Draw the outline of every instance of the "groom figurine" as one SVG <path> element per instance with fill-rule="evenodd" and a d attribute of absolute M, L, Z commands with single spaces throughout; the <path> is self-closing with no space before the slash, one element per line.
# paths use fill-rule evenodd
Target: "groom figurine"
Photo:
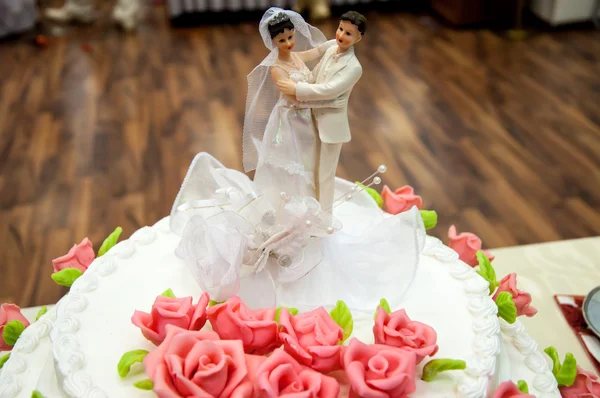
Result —
<path fill-rule="evenodd" d="M 361 13 L 350 11 L 343 14 L 340 19 L 340 23 L 336 32 L 336 45 L 327 49 L 319 63 L 312 72 L 314 83 L 294 82 L 290 80 L 279 81 L 277 85 L 282 93 L 293 96 L 300 102 L 339 99 L 343 100 L 344 106 L 340 108 L 314 108 L 312 113 L 321 143 L 317 158 L 318 164 L 316 170 L 317 196 L 323 210 L 330 211 L 334 198 L 334 181 L 342 144 L 350 141 L 351 137 L 347 113 L 347 104 L 351 91 L 362 75 L 362 68 L 354 53 L 353 46 L 361 40 L 366 30 L 366 19 Z"/>

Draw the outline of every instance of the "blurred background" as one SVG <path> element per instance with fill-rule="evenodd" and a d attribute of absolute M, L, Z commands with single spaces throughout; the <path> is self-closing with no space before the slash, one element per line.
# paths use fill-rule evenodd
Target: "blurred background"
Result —
<path fill-rule="evenodd" d="M 351 95 L 349 113 L 353 139 L 343 147 L 338 176 L 354 181 L 363 180 L 382 163 L 389 168 L 382 181 L 392 189 L 408 184 L 424 199 L 424 208 L 438 211 L 439 223 L 430 233 L 447 242 L 449 225 L 478 234 L 487 249 L 600 235 L 600 31 L 596 29 L 600 0 L 366 0 L 301 0 L 297 2 L 254 0 L 105 0 L 0 0 L 0 302 L 14 302 L 23 307 L 56 302 L 66 291 L 51 280 L 52 261 L 87 236 L 98 250 L 105 236 L 121 225 L 124 237 L 167 216 L 193 155 L 206 150 L 230 168 L 241 169 L 241 142 L 247 75 L 267 54 L 258 32 L 259 17 L 270 5 L 297 9 L 332 39 L 341 13 L 354 9 L 368 17 L 368 31 L 356 50 L 364 74 Z"/>

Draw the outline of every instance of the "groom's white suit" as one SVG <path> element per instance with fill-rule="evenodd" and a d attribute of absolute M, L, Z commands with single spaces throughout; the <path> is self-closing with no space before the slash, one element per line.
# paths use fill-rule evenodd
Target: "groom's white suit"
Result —
<path fill-rule="evenodd" d="M 328 209 L 332 204 L 333 200 L 335 175 L 342 144 L 350 141 L 351 136 L 347 112 L 347 106 L 351 91 L 362 75 L 362 68 L 354 52 L 353 47 L 348 49 L 345 53 L 337 54 L 338 46 L 333 44 L 325 53 L 319 63 L 312 72 L 314 83 L 298 83 L 296 87 L 296 97 L 298 101 L 303 102 L 337 99 L 343 100 L 343 107 L 335 108 L 314 108 L 312 112 L 321 142 L 316 175 L 318 197 L 323 209 Z"/>

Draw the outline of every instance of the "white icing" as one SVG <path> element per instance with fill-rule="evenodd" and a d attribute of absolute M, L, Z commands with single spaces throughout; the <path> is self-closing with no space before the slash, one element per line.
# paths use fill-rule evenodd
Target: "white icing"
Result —
<path fill-rule="evenodd" d="M 552 374 L 544 355 L 539 351 L 537 342 L 527 334 L 523 325 L 518 319 L 512 325 L 500 318 L 501 331 L 521 355 L 525 357 L 524 362 L 528 370 L 534 374 L 533 381 L 530 385 L 530 393 L 538 397 L 559 397 L 558 386 L 556 379 Z"/>
<path fill-rule="evenodd" d="M 473 316 L 472 325 L 475 336 L 473 343 L 473 354 L 467 361 L 466 374 L 471 376 L 460 380 L 457 386 L 457 392 L 460 397 L 484 397 L 488 388 L 489 378 L 495 372 L 497 357 L 500 351 L 499 326 L 497 315 L 497 306 L 489 295 L 489 283 L 476 273 L 471 267 L 459 260 L 456 252 L 443 244 L 438 238 L 427 237 L 424 253 L 435 257 L 444 262 L 453 262 L 449 267 L 449 273 L 458 280 L 462 281 L 464 290 L 468 295 L 468 308 Z"/>
<path fill-rule="evenodd" d="M 9 358 L 0 371 L 0 398 L 12 398 L 23 392 L 23 396 L 30 397 L 31 391 L 22 391 L 28 380 L 28 375 L 32 372 L 29 368 L 37 368 L 38 364 L 34 355 L 41 343 L 48 335 L 56 312 L 53 310 L 45 314 L 37 321 L 30 324 L 22 333 L 15 344 L 10 354 Z"/>

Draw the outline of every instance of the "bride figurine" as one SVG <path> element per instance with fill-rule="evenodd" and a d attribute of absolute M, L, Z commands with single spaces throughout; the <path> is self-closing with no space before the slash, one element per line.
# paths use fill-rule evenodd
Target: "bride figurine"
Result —
<path fill-rule="evenodd" d="M 301 104 L 294 98 L 280 93 L 276 85 L 278 81 L 291 79 L 295 82 L 309 82 L 311 75 L 306 63 L 319 59 L 331 45 L 335 45 L 335 40 L 327 41 L 321 31 L 305 22 L 301 16 L 295 12 L 274 7 L 266 11 L 260 23 L 259 30 L 265 45 L 272 52 L 248 75 L 248 93 L 244 125 L 243 148 L 243 164 L 246 172 L 256 169 L 254 181 L 264 196 L 276 207 L 280 201 L 280 196 L 284 193 L 292 197 L 315 197 L 315 169 L 317 162 L 317 144 L 318 134 L 309 108 L 341 108 L 344 104 L 339 100 L 315 101 Z"/>

